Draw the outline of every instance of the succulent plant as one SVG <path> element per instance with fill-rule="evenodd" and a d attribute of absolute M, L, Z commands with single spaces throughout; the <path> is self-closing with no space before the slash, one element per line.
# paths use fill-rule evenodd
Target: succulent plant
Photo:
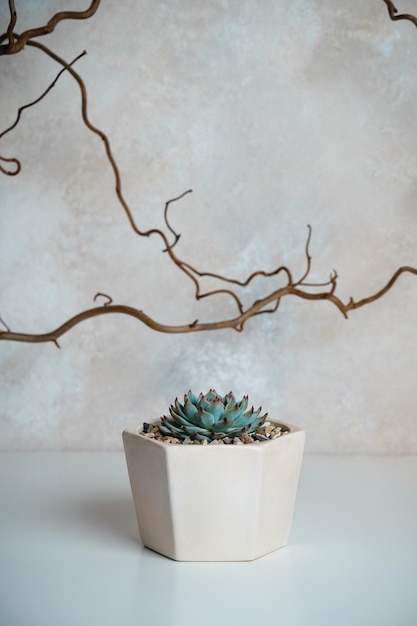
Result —
<path fill-rule="evenodd" d="M 183 439 L 190 438 L 200 440 L 211 440 L 239 436 L 243 434 L 253 432 L 264 423 L 267 415 L 259 416 L 261 408 L 255 411 L 253 407 L 247 411 L 248 401 L 248 396 L 244 396 L 238 403 L 231 391 L 222 398 L 215 390 L 211 389 L 208 393 L 197 396 L 190 391 L 184 397 L 183 405 L 176 399 L 169 409 L 170 415 L 161 417 L 160 429 L 164 434 Z"/>

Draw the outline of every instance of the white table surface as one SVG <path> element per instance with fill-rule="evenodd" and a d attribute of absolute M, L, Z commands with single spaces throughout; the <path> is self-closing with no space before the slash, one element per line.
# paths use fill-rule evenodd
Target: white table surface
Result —
<path fill-rule="evenodd" d="M 0 626 L 213 626 L 253 624 L 259 626 L 417 626 L 417 457 L 356 457 L 306 456 L 304 460 L 291 537 L 288 546 L 253 562 L 235 563 L 184 563 L 172 561 L 144 548 L 139 539 L 123 453 L 36 452 L 38 453 L 0 453 Z"/>

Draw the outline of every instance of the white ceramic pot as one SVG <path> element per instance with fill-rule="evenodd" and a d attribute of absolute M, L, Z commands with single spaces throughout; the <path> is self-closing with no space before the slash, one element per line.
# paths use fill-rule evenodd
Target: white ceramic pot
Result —
<path fill-rule="evenodd" d="M 181 561 L 241 561 L 252 560 L 284 546 L 288 541 L 304 447 L 305 433 L 301 428 L 279 422 L 290 432 L 271 441 L 240 445 L 182 445 L 159 442 L 141 435 L 143 422 L 122 432 L 129 475 L 141 538 L 145 546 L 173 559 Z"/>

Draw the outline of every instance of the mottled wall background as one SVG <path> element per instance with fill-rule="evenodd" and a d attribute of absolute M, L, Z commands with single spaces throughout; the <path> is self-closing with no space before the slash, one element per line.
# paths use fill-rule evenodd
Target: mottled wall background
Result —
<path fill-rule="evenodd" d="M 164 202 L 191 187 L 195 191 L 172 208 L 172 224 L 183 234 L 177 252 L 199 268 L 242 278 L 253 270 L 287 264 L 297 275 L 303 272 L 307 224 L 312 224 L 313 279 L 324 281 L 335 267 L 340 275 L 338 295 L 360 299 L 380 289 L 400 265 L 417 265 L 417 229 L 416 28 L 408 22 L 391 23 L 382 0 L 263 0 L 173 0 L 165 2 L 107 0 L 89 22 L 62 22 L 44 42 L 69 61 L 86 48 L 89 54 L 76 64 L 89 88 L 91 121 L 108 133 L 122 173 L 125 193 L 140 227 L 161 226 Z M 416 318 L 417 276 L 403 276 L 385 299 L 352 313 L 348 322 L 330 303 L 286 299 L 277 314 L 251 320 L 242 334 L 227 330 L 211 334 L 161 335 L 128 318 L 110 315 L 83 323 L 61 339 L 61 351 L 53 345 L 0 343 L 0 443 L 5 449 L 120 449 L 122 428 L 144 418 L 158 417 L 174 397 L 190 389 L 246 392 L 275 417 L 305 427 L 309 452 L 406 454 L 417 452 Z M 24 168 L 18 177 L 0 177 L 0 314 L 14 331 L 47 332 L 92 303 L 95 292 L 109 293 L 116 303 L 135 305 L 165 324 L 224 318 L 235 312 L 231 302 L 222 297 L 198 304 L 193 301 L 193 285 L 171 265 L 158 239 L 142 240 L 134 234 L 114 195 L 114 182 L 99 139 L 86 131 L 80 119 L 80 99 L 77 84 L 65 74 L 45 100 L 25 113 L 17 129 L 3 140 L 1 154 L 20 157 Z M 1 58 L 1 129 L 13 122 L 18 107 L 41 94 L 59 68 L 38 50 L 28 48 L 15 57 Z M 19 1 L 17 31 L 46 22 L 53 13 L 64 8 L 84 9 L 87 0 Z M 0 8 L 2 32 L 8 24 L 6 2 Z M 263 280 L 254 285 L 256 297 L 266 292 Z M 403 1 L 400 10 L 416 10 L 415 3 Z"/>

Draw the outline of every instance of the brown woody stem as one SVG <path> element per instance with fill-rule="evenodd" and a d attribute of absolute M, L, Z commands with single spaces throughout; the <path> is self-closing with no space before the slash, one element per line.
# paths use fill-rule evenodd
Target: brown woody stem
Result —
<path fill-rule="evenodd" d="M 6 33 L 0 36 L 0 55 L 14 54 L 20 52 L 31 39 L 46 35 L 52 33 L 59 22 L 70 19 L 75 20 L 87 19 L 93 15 L 97 10 L 101 0 L 92 0 L 89 8 L 83 11 L 63 11 L 56 14 L 50 19 L 46 25 L 25 31 L 19 35 L 13 34 L 13 29 L 16 22 L 16 14 L 14 4 L 14 0 L 9 0 L 9 4 L 11 16 L 10 22 Z M 8 38 L 8 44 L 2 43 Z"/>
<path fill-rule="evenodd" d="M 237 315 L 228 319 L 204 323 L 197 320 L 185 325 L 168 325 L 159 323 L 140 310 L 130 306 L 113 304 L 113 300 L 107 294 L 97 293 L 94 300 L 101 296 L 106 300 L 102 306 L 89 309 L 77 314 L 53 331 L 37 334 L 13 332 L 0 317 L 0 322 L 6 330 L 0 331 L 0 340 L 34 343 L 52 342 L 59 348 L 58 339 L 78 324 L 88 319 L 107 314 L 123 314 L 133 317 L 152 329 L 164 333 L 182 333 L 217 330 L 229 328 L 241 332 L 249 319 L 262 314 L 276 312 L 284 296 L 294 296 L 307 300 L 322 300 L 332 302 L 347 319 L 350 311 L 374 302 L 385 295 L 403 273 L 417 274 L 417 269 L 409 266 L 400 267 L 384 287 L 371 296 L 358 301 L 352 298 L 345 304 L 336 294 L 338 273 L 334 270 L 327 282 L 307 282 L 313 260 L 309 249 L 313 229 L 308 225 L 308 235 L 305 247 L 306 267 L 302 277 L 295 283 L 289 267 L 281 266 L 269 272 L 262 270 L 254 271 L 246 279 L 240 280 L 211 272 L 201 271 L 179 258 L 174 251 L 180 237 L 168 219 L 168 212 L 171 204 L 183 198 L 191 189 L 165 203 L 164 217 L 167 234 L 159 229 L 142 230 L 137 226 L 132 212 L 123 195 L 121 176 L 107 135 L 91 123 L 88 114 L 87 89 L 81 77 L 72 66 L 85 52 L 78 56 L 72 63 L 68 63 L 43 44 L 32 39 L 51 33 L 60 21 L 68 19 L 86 19 L 94 15 L 101 0 L 92 0 L 89 8 L 83 11 L 62 11 L 53 16 L 45 26 L 27 30 L 19 35 L 14 32 L 17 19 L 14 0 L 9 0 L 10 19 L 6 32 L 0 35 L 0 56 L 18 53 L 27 45 L 42 51 L 62 67 L 55 79 L 37 99 L 19 109 L 14 123 L 0 134 L 0 139 L 17 126 L 25 109 L 35 105 L 49 93 L 63 72 L 67 71 L 77 82 L 81 95 L 81 114 L 84 125 L 103 141 L 106 156 L 114 175 L 116 196 L 127 217 L 133 232 L 142 237 L 148 237 L 155 234 L 160 237 L 171 260 L 194 283 L 196 300 L 217 295 L 227 295 L 235 302 L 238 311 Z M 280 274 L 285 275 L 286 283 L 282 288 L 272 290 L 268 295 L 255 301 L 246 309 L 236 293 L 230 288 L 223 287 L 203 293 L 199 281 L 203 277 L 213 278 L 224 284 L 245 288 L 258 276 L 271 278 Z M 18 174 L 21 166 L 18 159 L 0 156 L 0 171 L 11 176 Z M 417 27 L 417 17 L 409 14 L 400 14 L 391 0 L 383 0 L 392 20 L 409 20 Z M 6 168 L 2 163 L 12 163 L 15 169 Z"/>
<path fill-rule="evenodd" d="M 395 21 L 402 20 L 406 20 L 411 21 L 417 28 L 417 17 L 411 14 L 399 14 L 397 8 L 391 0 L 383 0 L 387 7 L 391 20 Z"/>
<path fill-rule="evenodd" d="M 405 266 L 398 269 L 385 286 L 373 295 L 369 297 L 356 302 L 351 298 L 347 304 L 343 303 L 332 291 L 316 293 L 305 292 L 294 286 L 288 286 L 278 290 L 259 300 L 238 316 L 230 319 L 216 322 L 200 323 L 196 321 L 190 324 L 182 325 L 168 325 L 159 323 L 140 310 L 126 305 L 117 305 L 106 303 L 101 307 L 89 309 L 74 316 L 56 329 L 48 333 L 40 334 L 17 333 L 9 330 L 0 332 L 0 340 L 4 340 L 33 343 L 56 342 L 64 334 L 80 323 L 88 319 L 103 315 L 119 313 L 133 317 L 158 332 L 175 334 L 216 330 L 229 328 L 240 332 L 248 319 L 262 313 L 272 313 L 278 308 L 278 304 L 284 296 L 292 295 L 308 300 L 324 300 L 333 303 L 347 319 L 350 310 L 357 309 L 377 300 L 387 293 L 403 273 L 411 273 L 417 275 L 417 269 Z M 264 308 L 272 303 L 276 303 L 274 307 L 268 311 Z M 110 299 L 106 294 L 98 294 Z M 3 326 L 7 327 L 3 321 Z"/>

